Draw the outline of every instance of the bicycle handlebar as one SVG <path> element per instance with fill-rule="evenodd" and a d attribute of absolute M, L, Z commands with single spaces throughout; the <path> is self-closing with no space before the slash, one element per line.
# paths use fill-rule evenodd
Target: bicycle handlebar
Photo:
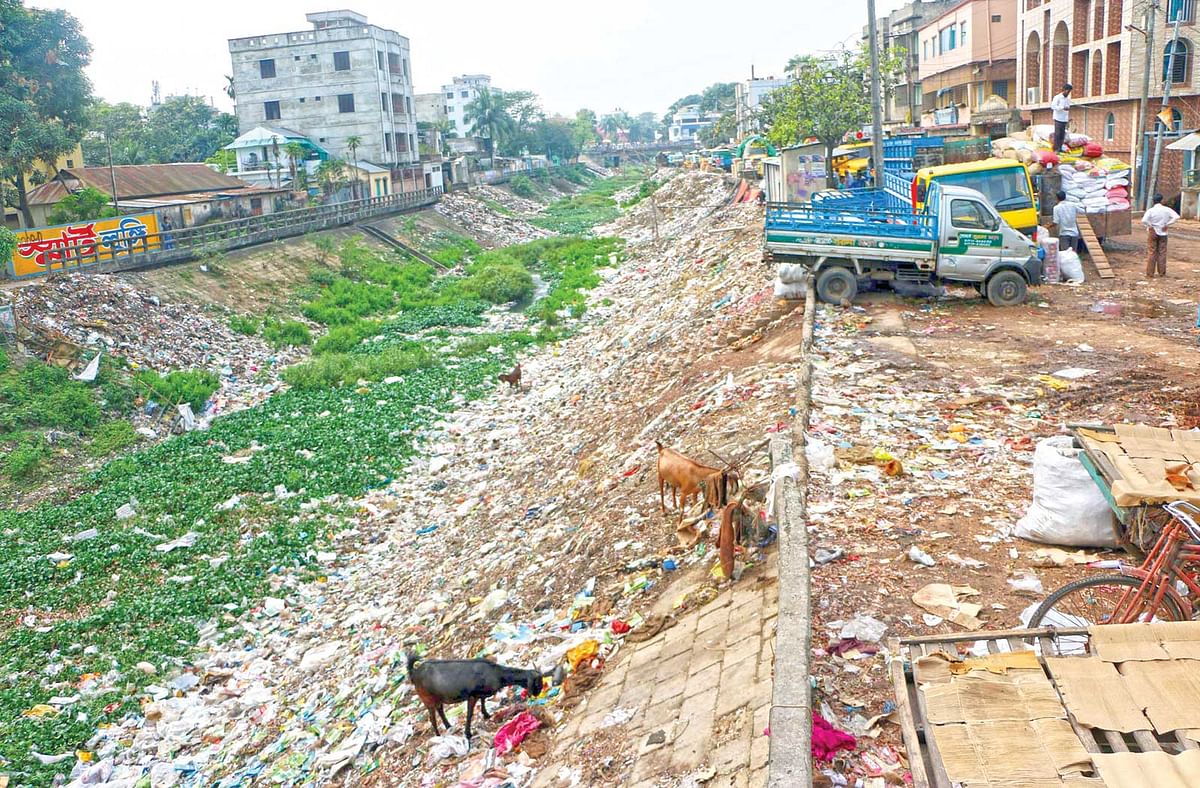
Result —
<path fill-rule="evenodd" d="M 1181 501 L 1164 504 L 1164 509 L 1180 522 L 1188 532 L 1193 541 L 1200 543 L 1200 526 L 1195 518 L 1200 515 L 1200 507 L 1187 501 Z"/>

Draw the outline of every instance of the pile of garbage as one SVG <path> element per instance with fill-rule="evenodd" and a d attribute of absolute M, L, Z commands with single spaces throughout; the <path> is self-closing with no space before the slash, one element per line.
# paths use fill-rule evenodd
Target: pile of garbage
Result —
<path fill-rule="evenodd" d="M 733 188 L 725 178 L 713 173 L 664 169 L 657 172 L 655 178 L 666 181 L 654 194 L 655 200 L 643 199 L 611 223 L 594 229 L 597 235 L 618 235 L 635 245 L 654 241 L 656 231 L 659 241 L 676 238 L 719 209 L 728 205 Z M 731 219 L 743 220 L 754 214 L 748 212 L 744 215 L 732 210 L 724 215 Z M 620 203 L 637 193 L 639 187 L 631 187 L 623 199 L 620 191 L 614 198 Z M 753 244 L 739 244 L 738 248 L 753 252 Z"/>
<path fill-rule="evenodd" d="M 533 215 L 541 212 L 545 206 L 534 200 L 521 197 L 505 189 L 485 184 L 472 187 L 472 195 L 482 199 L 489 200 L 521 215 Z"/>
<path fill-rule="evenodd" d="M 1077 133 L 1068 133 L 1065 139 L 1067 152 L 1052 151 L 1053 126 L 1036 124 L 1028 129 L 994 141 L 992 145 L 994 155 L 1021 161 L 1028 165 L 1031 174 L 1039 174 L 1048 168 L 1057 167 L 1062 179 L 1062 189 L 1066 192 L 1068 200 L 1083 206 L 1087 213 L 1102 213 L 1129 210 L 1129 191 L 1131 166 L 1127 163 L 1104 154 L 1103 147 L 1086 135 Z"/>
<path fill-rule="evenodd" d="M 219 374 L 221 386 L 206 407 L 205 416 L 212 416 L 260 403 L 280 387 L 279 372 L 304 354 L 298 349 L 274 350 L 259 337 L 238 333 L 194 304 L 161 299 L 122 280 L 118 275 L 77 273 L 53 277 L 13 290 L 16 319 L 52 337 L 62 337 L 87 351 L 96 350 L 123 358 L 134 368 L 149 368 L 164 374 L 172 370 L 205 369 Z"/>
<path fill-rule="evenodd" d="M 482 246 L 495 248 L 523 243 L 551 236 L 552 232 L 537 227 L 518 217 L 501 215 L 473 196 L 459 191 L 443 195 L 435 207 L 436 211 L 467 230 Z"/>
<path fill-rule="evenodd" d="M 671 234 L 656 245 L 644 236 L 644 211 L 617 223 L 635 239 L 630 258 L 619 268 L 599 269 L 603 279 L 571 339 L 522 358 L 523 389 L 498 384 L 497 393 L 446 416 L 420 435 L 421 450 L 390 484 L 353 501 L 330 499 L 306 503 L 302 523 L 332 533 L 328 545 L 307 557 L 311 568 L 272 567 L 273 593 L 236 620 L 206 625 L 197 654 L 181 665 L 146 665 L 142 676 L 98 675 L 79 691 L 123 693 L 131 685 L 141 710 L 98 732 L 71 774 L 70 785 L 130 785 L 148 775 L 154 785 L 316 784 L 336 777 L 351 781 L 380 770 L 390 785 L 529 785 L 553 744 L 552 733 L 629 638 L 644 639 L 672 624 L 669 616 L 652 614 L 651 603 L 677 572 L 691 570 L 705 581 L 671 599 L 675 611 L 700 607 L 716 596 L 712 538 L 685 552 L 675 548 L 675 518 L 660 516 L 655 471 L 655 439 L 705 458 L 704 447 L 734 457 L 784 424 L 796 393 L 797 366 L 777 363 L 704 366 L 725 324 L 761 306 L 770 293 L 753 206 L 713 206 L 729 186 L 720 175 L 694 173 L 665 189 L 664 201 L 704 204 L 668 218 Z M 506 689 L 492 705 L 493 721 L 473 719 L 474 740 L 462 738 L 463 704 L 445 707 L 453 729 L 434 737 L 426 710 L 406 679 L 406 651 L 438 658 L 481 657 L 543 672 L 548 680 L 537 697 Z M 745 457 L 744 479 L 767 474 L 762 449 Z"/>

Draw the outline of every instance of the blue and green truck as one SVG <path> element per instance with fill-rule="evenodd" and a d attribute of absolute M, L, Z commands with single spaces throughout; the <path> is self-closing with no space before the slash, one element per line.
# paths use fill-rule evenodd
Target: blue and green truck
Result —
<path fill-rule="evenodd" d="M 817 296 L 826 303 L 849 303 L 865 285 L 904 282 L 916 284 L 969 283 L 994 306 L 1011 306 L 1025 302 L 1029 287 L 1042 283 L 1042 266 L 1033 240 L 1010 226 L 981 193 L 968 187 L 943 185 L 931 182 L 922 209 L 916 210 L 885 190 L 819 193 L 810 203 L 767 203 L 765 221 L 765 257 L 770 263 L 803 265 L 806 275 L 814 277 Z"/>

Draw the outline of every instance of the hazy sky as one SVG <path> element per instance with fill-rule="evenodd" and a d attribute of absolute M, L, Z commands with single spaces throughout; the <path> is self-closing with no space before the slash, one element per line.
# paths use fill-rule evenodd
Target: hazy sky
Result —
<path fill-rule="evenodd" d="M 618 107 L 630 112 L 653 111 L 660 115 L 674 100 L 714 82 L 746 79 L 753 63 L 758 76 L 779 75 L 791 54 L 834 48 L 857 39 L 867 18 L 863 0 L 760 0 L 748 4 L 708 0 L 609 0 L 597 4 L 558 0 L 403 2 L 392 0 L 312 0 L 303 4 L 278 0 L 211 0 L 202 4 L 172 4 L 156 0 L 26 0 L 29 6 L 62 8 L 77 16 L 95 51 L 89 73 L 97 94 L 107 100 L 149 104 L 152 79 L 160 82 L 162 94 L 191 93 L 207 96 L 224 109 L 232 108 L 223 91 L 224 75 L 231 72 L 227 38 L 306 30 L 305 12 L 347 7 L 367 15 L 370 22 L 409 37 L 416 92 L 433 92 L 457 73 L 488 73 L 499 87 L 538 92 L 547 111 L 571 114 L 582 106 L 604 113 Z M 880 0 L 880 14 L 899 4 L 899 0 Z"/>

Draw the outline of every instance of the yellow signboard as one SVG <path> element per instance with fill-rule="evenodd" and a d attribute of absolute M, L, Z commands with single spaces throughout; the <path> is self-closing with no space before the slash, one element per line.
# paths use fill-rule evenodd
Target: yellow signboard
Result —
<path fill-rule="evenodd" d="M 17 232 L 17 244 L 12 254 L 11 273 L 13 277 L 20 278 L 41 275 L 54 270 L 111 259 L 134 250 L 155 249 L 160 247 L 159 231 L 156 214 L 149 213 L 133 216 L 124 216 Z"/>

